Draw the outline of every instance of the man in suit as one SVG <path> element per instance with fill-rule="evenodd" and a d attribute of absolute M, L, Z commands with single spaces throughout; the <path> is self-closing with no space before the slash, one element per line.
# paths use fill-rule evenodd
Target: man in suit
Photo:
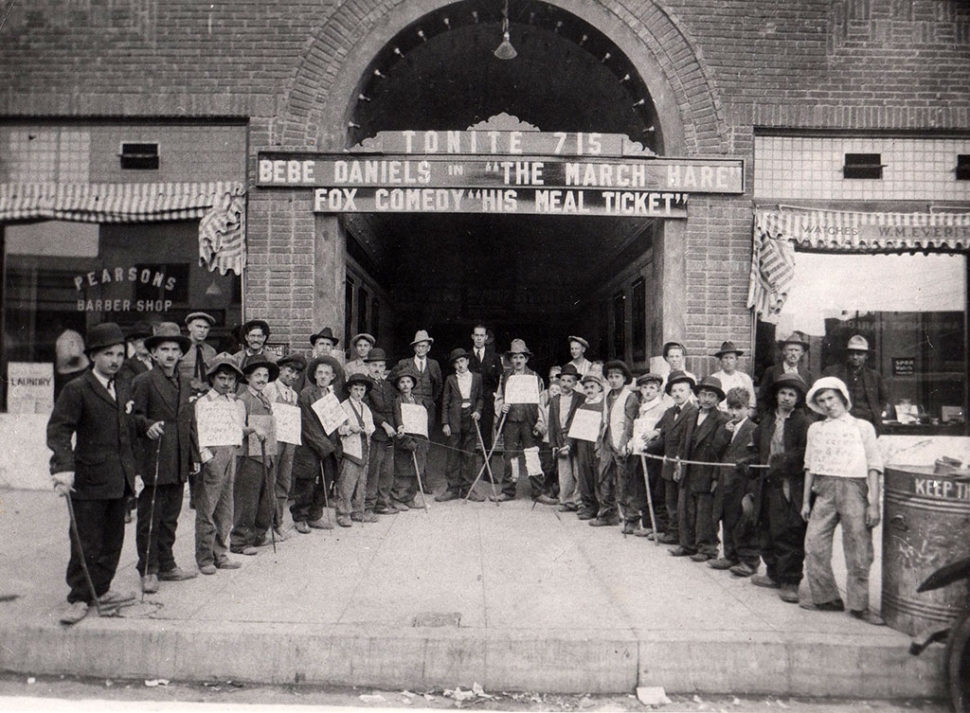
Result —
<path fill-rule="evenodd" d="M 371 350 L 365 359 L 375 386 L 368 391 L 365 400 L 371 411 L 375 427 L 372 437 L 365 496 L 365 518 L 367 513 L 391 515 L 399 512 L 393 503 L 391 497 L 394 473 L 394 438 L 398 424 L 394 419 L 393 404 L 397 391 L 387 378 L 387 356 L 385 350 L 379 347 Z"/>
<path fill-rule="evenodd" d="M 662 463 L 661 478 L 663 486 L 664 511 L 658 519 L 657 527 L 664 534 L 654 533 L 657 540 L 664 544 L 676 544 L 680 543 L 678 512 L 678 505 L 681 474 L 680 465 L 674 461 L 683 456 L 690 427 L 696 420 L 697 407 L 691 401 L 695 380 L 684 371 L 672 371 L 667 375 L 664 387 L 665 392 L 674 404 L 667 409 L 653 431 L 648 434 L 647 452 L 656 455 L 664 455 L 667 459 Z"/>
<path fill-rule="evenodd" d="M 60 622 L 69 625 L 82 620 L 96 597 L 101 606 L 117 605 L 134 599 L 134 595 L 115 592 L 109 589 L 117 568 L 124 540 L 126 496 L 135 490 L 135 466 L 132 448 L 133 430 L 129 385 L 114 380 L 125 358 L 125 337 L 116 323 L 105 323 L 93 327 L 88 334 L 86 354 L 93 368 L 65 385 L 57 400 L 47 427 L 47 444 L 53 453 L 50 468 L 56 494 L 71 498 L 78 538 L 71 537 L 71 555 L 67 569 L 68 607 L 60 616 Z M 94 590 L 88 585 L 82 555 Z"/>
<path fill-rule="evenodd" d="M 477 441 L 475 425 L 481 418 L 484 401 L 481 375 L 469 371 L 469 353 L 460 347 L 450 353 L 449 362 L 456 372 L 447 377 L 444 387 L 442 405 L 442 429 L 449 447 L 446 473 L 447 489 L 435 498 L 439 503 L 466 497 L 470 500 L 480 502 L 485 498 L 471 489 L 475 476 L 475 448 Z"/>
<path fill-rule="evenodd" d="M 152 369 L 154 365 L 151 355 L 145 346 L 144 341 L 153 334 L 152 326 L 145 322 L 137 322 L 129 331 L 126 336 L 126 342 L 130 355 L 125 361 L 116 376 L 116 380 L 124 380 L 131 384 L 135 377 Z"/>
<path fill-rule="evenodd" d="M 823 376 L 833 376 L 841 380 L 848 388 L 852 406 L 850 416 L 872 423 L 878 436 L 882 422 L 882 413 L 891 408 L 891 398 L 879 373 L 865 365 L 870 351 L 868 342 L 862 335 L 854 335 L 848 340 L 845 363 L 832 366 L 824 370 Z"/>
<path fill-rule="evenodd" d="M 768 412 L 773 409 L 774 392 L 773 386 L 779 375 L 786 374 L 797 374 L 807 386 L 814 382 L 815 376 L 807 367 L 807 355 L 810 345 L 807 335 L 795 330 L 786 340 L 781 343 L 782 361 L 766 370 L 759 384 L 757 404 L 759 422 L 763 421 Z M 804 404 L 798 408 L 804 410 Z"/>
<path fill-rule="evenodd" d="M 146 484 L 138 499 L 137 535 L 138 571 L 141 576 L 142 590 L 146 593 L 158 592 L 159 581 L 180 581 L 196 577 L 195 573 L 187 573 L 176 564 L 173 551 L 186 482 L 191 468 L 191 432 L 193 412 L 190 399 L 193 394 L 189 381 L 178 369 L 178 361 L 191 344 L 190 339 L 181 335 L 178 324 L 167 322 L 159 325 L 154 335 L 145 339 L 145 346 L 150 352 L 157 367 L 136 377 L 133 383 L 133 412 L 136 430 L 141 442 L 138 454 L 138 472 Z"/>
<path fill-rule="evenodd" d="M 571 511 L 578 511 L 581 499 L 578 487 L 578 476 L 575 465 L 575 455 L 570 447 L 568 435 L 576 411 L 585 401 L 585 396 L 575 389 L 581 376 L 574 364 L 567 363 L 562 369 L 559 375 L 561 392 L 550 399 L 548 425 L 549 442 L 554 456 L 558 462 L 559 500 L 558 510 L 562 512 Z"/>
<path fill-rule="evenodd" d="M 207 375 L 209 366 L 216 356 L 216 350 L 206 342 L 210 330 L 215 324 L 215 318 L 204 312 L 192 312 L 184 320 L 190 341 L 190 344 L 178 366 L 180 373 L 188 379 L 195 394 L 202 394 L 208 391 L 209 387 Z"/>
<path fill-rule="evenodd" d="M 480 425 L 486 450 L 491 447 L 493 440 L 493 432 L 495 421 L 495 393 L 498 388 L 503 372 L 502 358 L 487 341 L 488 337 L 488 329 L 484 324 L 478 323 L 473 328 L 472 336 L 473 346 L 469 353 L 469 371 L 478 374 L 482 377 L 483 395 L 483 407 Z"/>
<path fill-rule="evenodd" d="M 436 405 L 442 394 L 444 383 L 443 375 L 439 363 L 428 356 L 433 340 L 426 330 L 418 330 L 410 345 L 414 351 L 414 357 L 403 359 L 398 362 L 395 371 L 408 366 L 417 373 L 418 381 L 413 390 L 413 396 L 428 410 L 429 422 L 429 438 L 436 419 Z"/>

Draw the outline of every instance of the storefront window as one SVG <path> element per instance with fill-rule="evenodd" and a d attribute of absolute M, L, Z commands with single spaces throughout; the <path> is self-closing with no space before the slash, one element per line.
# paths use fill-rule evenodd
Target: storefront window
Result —
<path fill-rule="evenodd" d="M 843 255 L 796 252 L 795 276 L 775 333 L 780 338 L 797 329 L 811 337 L 811 367 L 817 374 L 847 362 L 849 338 L 859 334 L 868 342 L 869 351 L 864 365 L 877 371 L 885 385 L 887 397 L 878 414 L 884 432 L 964 432 L 967 418 L 967 258 L 957 254 Z"/>

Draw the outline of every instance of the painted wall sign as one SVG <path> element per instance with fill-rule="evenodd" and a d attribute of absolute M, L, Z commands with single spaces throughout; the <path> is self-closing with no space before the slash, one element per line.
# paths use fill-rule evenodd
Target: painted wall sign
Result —
<path fill-rule="evenodd" d="M 8 362 L 8 413 L 25 413 L 48 414 L 52 412 L 54 400 L 54 367 L 52 363 Z"/>
<path fill-rule="evenodd" d="M 947 479 L 920 478 L 913 478 L 913 495 L 946 500 L 970 500 L 970 483 Z"/>

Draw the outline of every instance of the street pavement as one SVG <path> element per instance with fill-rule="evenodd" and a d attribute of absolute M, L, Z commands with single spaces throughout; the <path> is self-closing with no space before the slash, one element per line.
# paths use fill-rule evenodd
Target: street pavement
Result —
<path fill-rule="evenodd" d="M 630 693 L 638 686 L 661 686 L 671 693 L 691 692 L 887 698 L 943 696 L 942 647 L 936 645 L 919 657 L 908 655 L 908 637 L 887 627 L 873 627 L 842 614 L 813 612 L 780 601 L 775 592 L 684 558 L 669 557 L 668 547 L 620 533 L 619 528 L 592 528 L 571 514 L 524 499 L 503 503 L 429 502 L 429 509 L 381 517 L 377 523 L 298 534 L 252 557 L 236 556 L 243 568 L 178 583 L 161 582 L 160 591 L 109 617 L 90 616 L 72 628 L 57 624 L 67 591 L 63 578 L 68 555 L 68 512 L 63 500 L 48 492 L 0 489 L 0 593 L 18 596 L 0 604 L 0 670 L 25 673 L 205 681 L 229 679 L 271 684 L 299 683 L 423 690 L 480 684 L 487 690 L 574 693 Z M 138 591 L 133 524 L 130 524 L 114 589 Z M 181 567 L 193 570 L 194 513 L 185 501 L 175 553 Z M 873 608 L 879 608 L 879 562 L 872 572 Z"/>

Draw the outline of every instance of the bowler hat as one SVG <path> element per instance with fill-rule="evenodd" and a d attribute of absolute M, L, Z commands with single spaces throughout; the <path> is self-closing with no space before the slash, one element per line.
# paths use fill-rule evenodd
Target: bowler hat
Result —
<path fill-rule="evenodd" d="M 665 393 L 670 394 L 671 388 L 675 383 L 688 383 L 691 389 L 693 389 L 696 383 L 694 379 L 684 371 L 677 370 L 669 373 L 667 377 L 667 382 L 665 386 Z"/>
<path fill-rule="evenodd" d="M 145 348 L 150 351 L 159 345 L 164 342 L 174 342 L 178 344 L 183 354 L 187 353 L 192 343 L 189 338 L 181 334 L 180 328 L 175 322 L 163 322 L 157 326 L 153 335 L 144 339 L 144 344 Z"/>
<path fill-rule="evenodd" d="M 185 317 L 184 323 L 187 325 L 198 318 L 208 322 L 210 327 L 215 325 L 216 321 L 214 317 L 204 312 L 194 312 Z"/>
<path fill-rule="evenodd" d="M 375 337 L 367 333 L 361 333 L 354 336 L 350 342 L 350 346 L 356 346 L 357 342 L 362 339 L 369 342 L 372 347 L 375 345 L 376 341 Z"/>
<path fill-rule="evenodd" d="M 810 343 L 807 336 L 803 333 L 796 330 L 791 333 L 782 343 L 783 347 L 790 344 L 802 346 L 807 351 L 810 347 Z"/>
<path fill-rule="evenodd" d="M 686 357 L 687 352 L 686 347 L 682 343 L 675 341 L 671 341 L 664 344 L 662 350 L 662 356 L 666 358 L 671 348 L 680 348 Z"/>
<path fill-rule="evenodd" d="M 297 371 L 303 371 L 307 368 L 307 363 L 304 357 L 297 353 L 292 353 L 283 357 L 276 362 L 276 364 L 280 369 L 284 366 L 289 366 Z"/>
<path fill-rule="evenodd" d="M 650 372 L 646 372 L 636 377 L 636 384 L 639 386 L 651 382 L 659 384 L 663 384 L 663 377 L 658 374 Z"/>
<path fill-rule="evenodd" d="M 126 336 L 126 340 L 130 341 L 142 339 L 152 336 L 153 332 L 152 326 L 148 323 L 144 321 L 139 321 L 130 327 Z"/>
<path fill-rule="evenodd" d="M 623 374 L 625 383 L 628 384 L 632 383 L 633 377 L 631 370 L 625 362 L 621 360 L 613 360 L 606 362 L 603 368 L 604 374 L 609 375 L 610 370 L 618 370 Z"/>
<path fill-rule="evenodd" d="M 113 322 L 106 322 L 94 326 L 88 332 L 85 353 L 89 355 L 95 351 L 107 348 L 112 346 L 125 344 L 125 337 L 119 325 Z"/>
<path fill-rule="evenodd" d="M 806 401 L 810 409 L 822 415 L 826 415 L 826 411 L 815 403 L 816 396 L 820 391 L 828 389 L 834 389 L 841 393 L 846 403 L 846 411 L 851 410 L 851 399 L 846 384 L 841 380 L 836 377 L 830 376 L 826 377 L 822 377 L 815 381 L 808 393 Z"/>
<path fill-rule="evenodd" d="M 456 360 L 460 358 L 464 358 L 469 359 L 471 355 L 470 355 L 468 351 L 463 348 L 454 348 L 450 353 L 448 359 L 449 364 L 453 364 Z"/>
<path fill-rule="evenodd" d="M 345 382 L 345 389 L 348 395 L 349 395 L 351 387 L 356 384 L 363 384 L 368 392 L 374 385 L 374 381 L 368 376 L 359 372 L 357 372 L 350 375 Z"/>
<path fill-rule="evenodd" d="M 379 361 L 388 361 L 387 356 L 384 349 L 376 347 L 372 349 L 364 360 L 367 363 Z"/>
<path fill-rule="evenodd" d="M 724 341 L 721 346 L 719 351 L 715 352 L 714 356 L 719 359 L 724 355 L 728 353 L 734 353 L 739 356 L 744 354 L 743 350 L 738 349 L 732 341 Z"/>
<path fill-rule="evenodd" d="M 693 386 L 694 393 L 699 394 L 701 390 L 706 390 L 715 392 L 718 396 L 718 401 L 724 401 L 725 395 L 720 381 L 717 377 L 711 376 L 705 377 L 698 383 Z"/>
<path fill-rule="evenodd" d="M 581 379 L 581 376 L 575 365 L 570 362 L 563 366 L 559 374 L 560 378 L 564 376 L 571 376 L 577 379 L 577 381 Z"/>
<path fill-rule="evenodd" d="M 418 343 L 423 342 L 433 343 L 434 339 L 430 337 L 426 330 L 418 330 L 415 334 L 415 336 L 410 345 L 413 346 Z"/>
<path fill-rule="evenodd" d="M 528 350 L 525 342 L 521 339 L 513 339 L 511 343 L 509 351 L 507 352 L 509 355 L 520 354 L 524 354 L 528 356 L 532 356 L 532 352 Z"/>
<path fill-rule="evenodd" d="M 252 319 L 244 324 L 242 330 L 243 335 L 247 334 L 252 330 L 259 327 L 264 333 L 267 338 L 270 336 L 270 328 L 267 321 L 259 319 Z"/>
<path fill-rule="evenodd" d="M 847 346 L 847 351 L 862 351 L 866 352 L 870 351 L 868 341 L 861 335 L 853 335 L 849 340 Z"/>
<path fill-rule="evenodd" d="M 311 335 L 309 339 L 311 346 L 314 345 L 317 340 L 322 339 L 329 339 L 335 347 L 339 343 L 339 339 L 334 336 L 330 327 L 325 327 L 319 332 Z"/>
<path fill-rule="evenodd" d="M 573 335 L 567 336 L 567 341 L 570 342 L 574 341 L 582 345 L 585 349 L 589 349 L 589 344 L 587 340 L 581 337 Z"/>
<path fill-rule="evenodd" d="M 280 368 L 278 364 L 270 361 L 262 355 L 254 356 L 243 368 L 242 371 L 247 377 L 259 367 L 266 367 L 269 373 L 269 381 L 274 381 L 279 375 Z"/>
<path fill-rule="evenodd" d="M 233 355 L 226 352 L 222 352 L 216 356 L 208 366 L 207 379 L 211 382 L 214 376 L 221 370 L 230 370 L 240 381 L 245 381 L 245 376 L 238 366 L 238 361 Z"/>

